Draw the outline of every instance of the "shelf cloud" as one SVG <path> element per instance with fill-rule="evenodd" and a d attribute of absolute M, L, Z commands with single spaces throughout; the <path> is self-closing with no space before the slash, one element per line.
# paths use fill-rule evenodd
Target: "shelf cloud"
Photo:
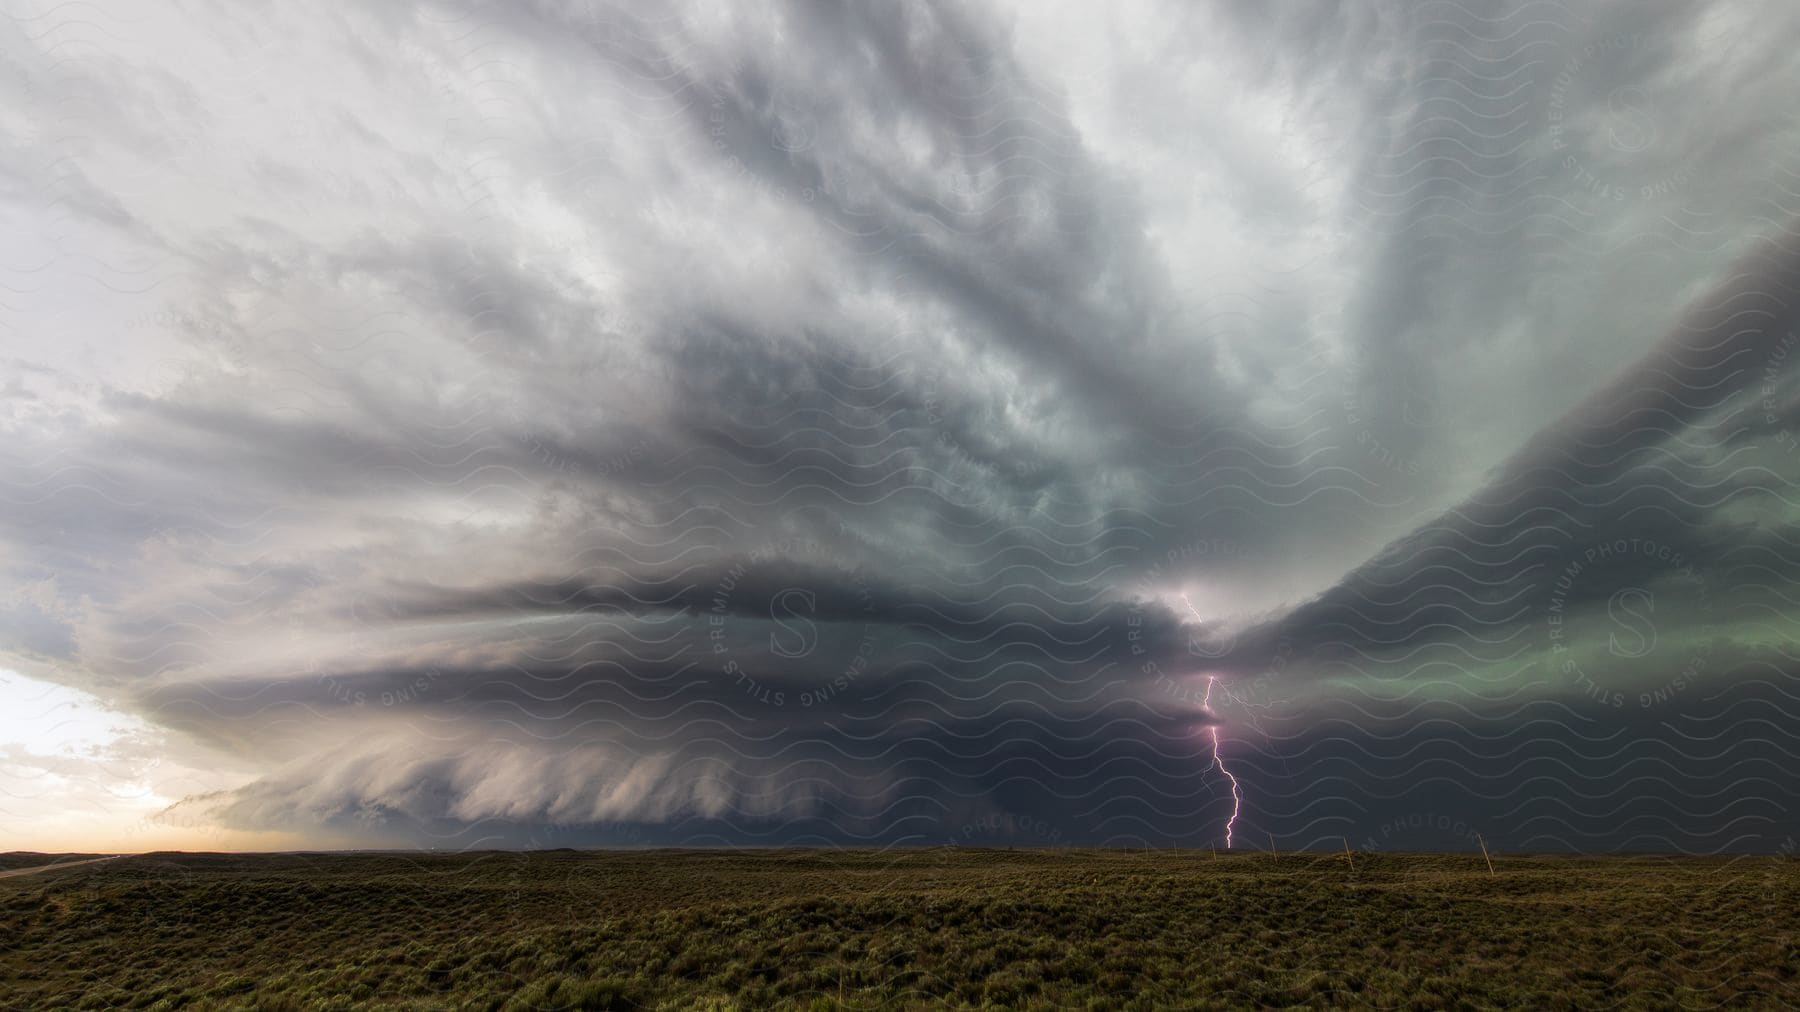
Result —
<path fill-rule="evenodd" d="M 1770 850 L 1799 832 L 1800 683 L 1796 665 L 1800 144 L 1790 113 L 1799 9 L 1772 2 L 1125 6 L 793 3 L 745 6 L 542 3 L 208 5 L 120 13 L 71 6 L 0 23 L 0 208 L 8 225 L 0 315 L 0 664 L 44 723 L 77 692 L 136 730 L 74 753 L 21 732 L 6 747 L 9 823 L 55 824 L 71 799 L 126 820 L 327 845 L 1212 844 L 1403 848 L 1495 846 L 1540 850 Z"/>

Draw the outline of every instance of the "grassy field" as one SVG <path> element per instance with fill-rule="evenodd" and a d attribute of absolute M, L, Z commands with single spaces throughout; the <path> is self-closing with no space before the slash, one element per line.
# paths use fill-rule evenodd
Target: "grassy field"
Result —
<path fill-rule="evenodd" d="M 8 1007 L 505 1008 L 1225 1008 L 1255 1006 L 1430 1008 L 1800 1007 L 1800 861 L 1771 857 L 1729 859 L 1500 857 L 1491 876 L 1480 855 L 1304 854 L 933 849 L 882 853 L 821 851 L 264 855 L 145 855 L 0 880 L 0 993 Z"/>

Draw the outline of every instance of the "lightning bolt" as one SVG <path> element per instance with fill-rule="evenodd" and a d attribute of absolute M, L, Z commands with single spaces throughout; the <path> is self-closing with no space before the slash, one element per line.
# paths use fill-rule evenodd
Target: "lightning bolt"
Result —
<path fill-rule="evenodd" d="M 1228 851 L 1232 846 L 1233 829 L 1241 811 L 1242 796 L 1238 780 L 1223 763 L 1220 751 L 1219 727 L 1215 720 L 1208 728 L 1211 737 L 1213 749 L 1213 764 L 1230 780 L 1233 799 L 1233 811 L 1226 824 L 1225 839 Z M 1210 717 L 1212 713 L 1210 705 L 1211 694 L 1218 676 L 1209 676 L 1208 688 L 1203 704 Z"/>
<path fill-rule="evenodd" d="M 1203 701 L 1203 707 L 1211 720 L 1208 726 L 1212 744 L 1213 766 L 1219 769 L 1230 781 L 1233 800 L 1233 810 L 1225 826 L 1225 840 L 1228 851 L 1232 847 L 1234 827 L 1241 812 L 1242 800 L 1241 788 L 1238 779 L 1225 765 L 1222 758 L 1218 723 L 1211 705 L 1212 694 L 1217 682 L 1217 675 L 1209 675 L 1207 688 Z M 1197 620 L 1203 620 L 1184 592 L 1180 598 Z"/>

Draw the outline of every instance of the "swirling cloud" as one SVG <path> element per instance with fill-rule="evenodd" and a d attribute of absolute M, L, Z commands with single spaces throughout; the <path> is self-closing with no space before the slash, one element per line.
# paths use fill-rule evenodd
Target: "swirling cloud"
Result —
<path fill-rule="evenodd" d="M 583 2 L 44 8 L 5 21 L 0 206 L 7 218 L 0 661 L 132 718 L 170 771 L 124 817 L 305 840 L 459 844 L 557 839 L 609 843 L 948 842 L 971 826 L 1049 827 L 1060 842 L 1213 844 L 1234 804 L 1212 740 L 1242 783 L 1244 839 L 1357 844 L 1423 811 L 1518 847 L 1755 849 L 1792 832 L 1794 517 L 1794 201 L 1800 149 L 1784 108 L 1796 74 L 1780 43 L 1799 15 L 1778 4 L 1257 5 L 654 6 Z M 9 818 L 56 821 L 59 791 L 94 771 L 47 760 L 23 737 Z"/>

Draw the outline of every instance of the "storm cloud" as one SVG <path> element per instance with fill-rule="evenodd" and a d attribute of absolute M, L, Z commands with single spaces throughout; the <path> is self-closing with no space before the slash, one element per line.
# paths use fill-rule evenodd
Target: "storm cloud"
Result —
<path fill-rule="evenodd" d="M 1417 849 L 1491 844 L 1532 849 L 1767 850 L 1800 831 L 1796 666 L 1800 140 L 1789 112 L 1800 11 L 1779 3 L 1125 5 L 645 5 L 582 2 L 62 8 L 2 25 L 0 209 L 7 216 L 0 464 L 0 664 L 142 722 L 130 746 L 75 767 L 22 738 L 9 753 L 12 821 L 43 817 L 79 781 L 102 807 L 116 782 L 165 820 L 316 841 L 394 844 L 1223 844 Z"/>

